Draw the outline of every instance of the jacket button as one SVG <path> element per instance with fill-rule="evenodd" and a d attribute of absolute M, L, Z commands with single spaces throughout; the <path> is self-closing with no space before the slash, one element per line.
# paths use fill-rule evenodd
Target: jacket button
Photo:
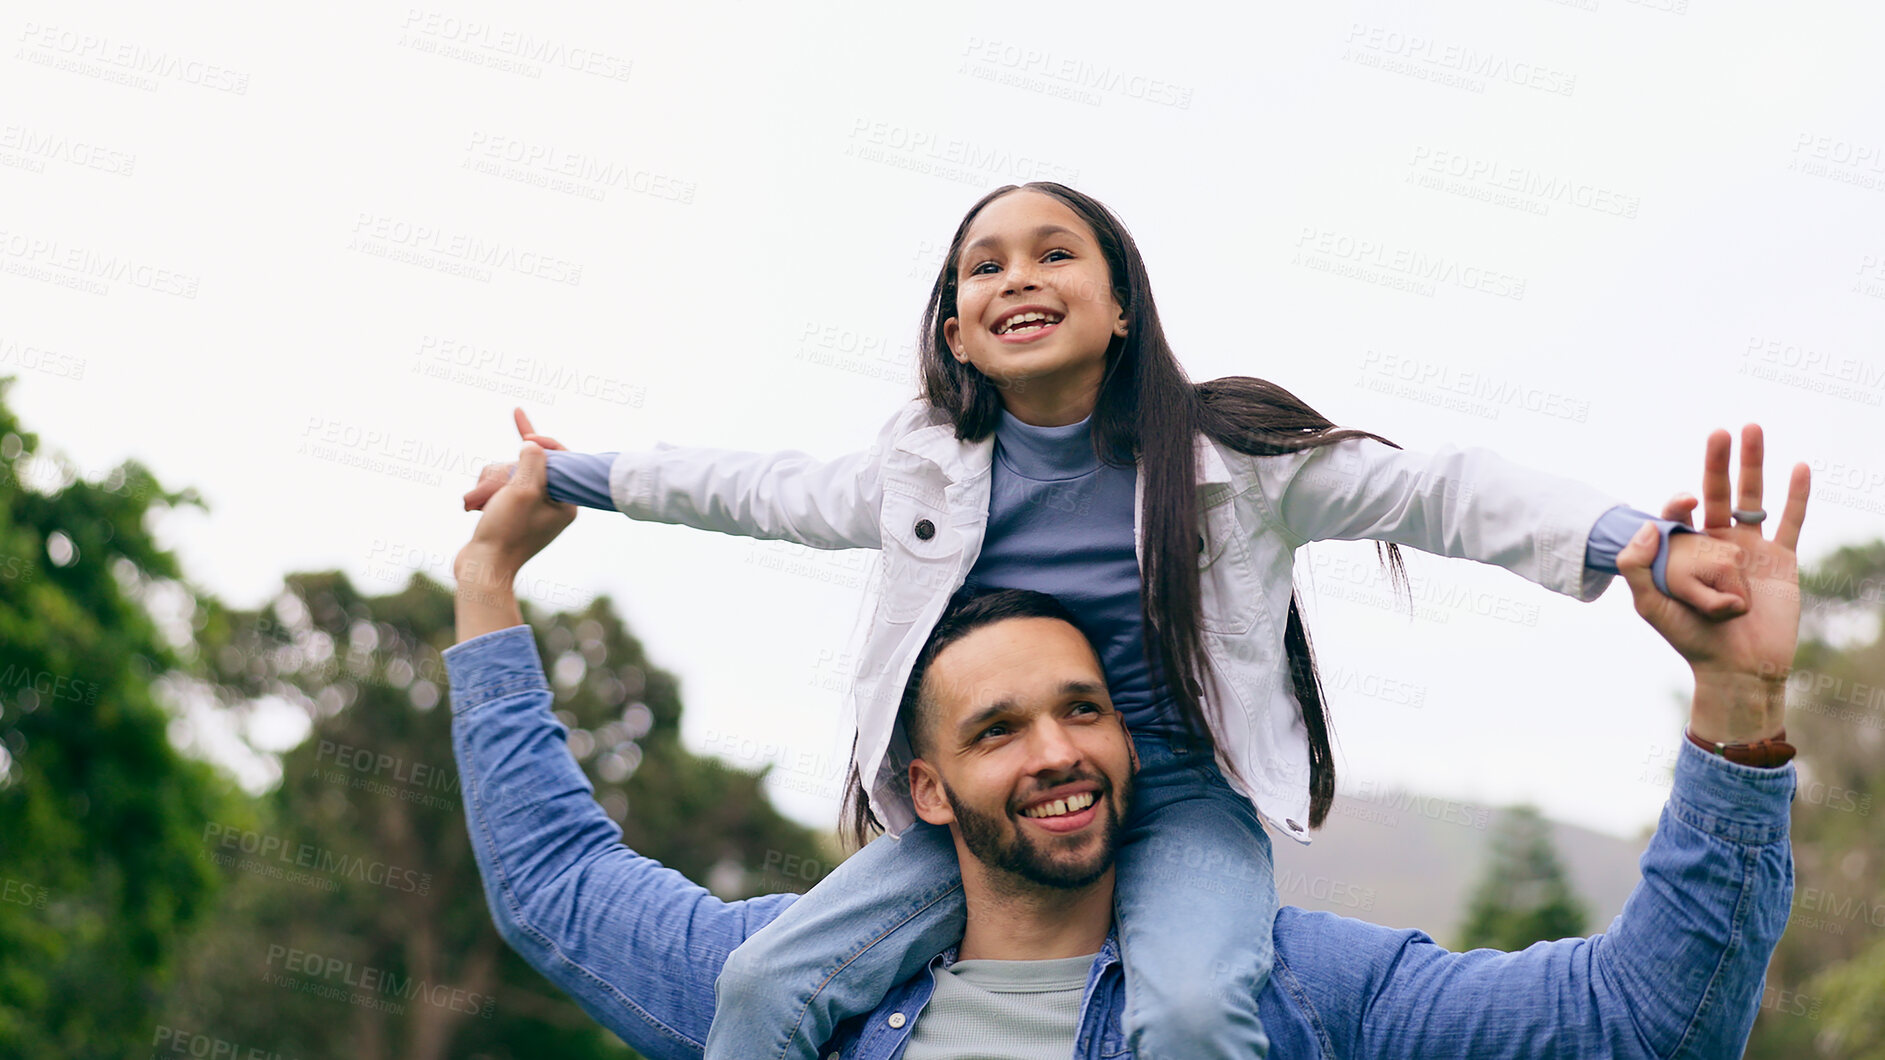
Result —
<path fill-rule="evenodd" d="M 932 521 L 926 518 L 918 520 L 913 528 L 918 539 L 926 541 L 931 539 L 935 533 L 935 528 Z"/>
<path fill-rule="evenodd" d="M 893 1029 L 899 1029 L 903 1027 L 906 1022 L 906 1018 L 904 1014 L 900 1012 L 894 1012 L 887 1019 L 888 1026 Z"/>

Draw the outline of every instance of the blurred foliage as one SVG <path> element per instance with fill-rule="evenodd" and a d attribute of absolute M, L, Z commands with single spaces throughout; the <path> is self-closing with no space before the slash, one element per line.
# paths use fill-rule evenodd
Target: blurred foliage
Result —
<path fill-rule="evenodd" d="M 261 610 L 235 610 L 181 584 L 175 560 L 151 543 L 146 512 L 196 499 L 163 491 L 135 464 L 89 484 L 46 457 L 0 407 L 0 831 L 0 1056 L 34 1058 L 145 1055 L 277 1055 L 285 1058 L 632 1057 L 630 1050 L 505 947 L 493 928 L 464 825 L 451 742 L 449 691 L 440 652 L 455 641 L 451 589 L 417 575 L 395 594 L 364 596 L 340 573 L 294 574 Z M 820 837 L 776 813 L 756 776 L 687 752 L 678 740 L 682 705 L 676 678 L 652 665 L 604 597 L 573 613 L 545 614 L 525 603 L 574 751 L 628 843 L 732 899 L 779 888 L 765 866 L 821 855 Z M 244 794 L 224 771 L 177 751 L 219 740 L 248 746 L 254 760 L 280 777 L 260 798 Z M 306 737 L 276 757 L 266 740 L 283 729 L 306 728 Z"/>
<path fill-rule="evenodd" d="M 93 1056 L 101 1044 L 147 1040 L 182 938 L 212 907 L 219 881 L 200 840 L 208 820 L 247 821 L 242 795 L 213 769 L 176 753 L 165 735 L 171 717 L 153 694 L 155 677 L 195 665 L 183 617 L 193 610 L 192 591 L 180 584 L 175 560 L 152 542 L 145 516 L 172 505 L 197 503 L 192 494 L 166 492 L 136 463 L 126 463 L 99 482 L 80 481 L 66 462 L 39 452 L 39 439 L 23 431 L 3 400 L 12 380 L 0 378 L 0 1057 Z M 146 604 L 170 615 L 181 628 L 161 628 Z"/>
<path fill-rule="evenodd" d="M 1761 1013 L 1746 1056 L 1760 1060 L 1885 1060 L 1885 797 L 1885 604 L 1885 540 L 1841 549 L 1803 575 L 1803 637 L 1789 684 L 1788 735 L 1798 749 L 1799 790 L 1793 805 L 1792 832 L 1797 877 L 1790 922 L 1769 970 Z"/>
<path fill-rule="evenodd" d="M 1574 895 L 1551 838 L 1550 825 L 1533 806 L 1517 806 L 1500 815 L 1490 839 L 1488 865 L 1470 901 L 1460 936 L 1462 949 L 1491 948 L 1510 951 L 1521 950 L 1535 942 L 1585 935 L 1586 910 Z"/>

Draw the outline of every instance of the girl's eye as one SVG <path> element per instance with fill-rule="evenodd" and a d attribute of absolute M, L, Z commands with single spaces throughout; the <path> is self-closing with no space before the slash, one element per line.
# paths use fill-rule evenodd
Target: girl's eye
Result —
<path fill-rule="evenodd" d="M 996 267 L 996 263 L 990 261 L 983 262 L 973 267 L 970 271 L 970 275 L 976 275 L 981 274 L 987 269 Z"/>
<path fill-rule="evenodd" d="M 1055 254 L 1068 258 L 1072 257 L 1071 253 L 1061 249 L 1055 249 L 1050 251 L 1044 256 L 1043 260 L 1051 260 Z"/>

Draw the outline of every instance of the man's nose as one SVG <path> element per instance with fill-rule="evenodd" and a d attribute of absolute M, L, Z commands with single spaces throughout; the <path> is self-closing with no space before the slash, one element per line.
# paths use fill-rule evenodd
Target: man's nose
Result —
<path fill-rule="evenodd" d="M 1066 771 L 1081 761 L 1082 754 L 1061 725 L 1050 721 L 1034 726 L 1029 738 L 1029 765 L 1031 772 L 1040 773 Z"/>

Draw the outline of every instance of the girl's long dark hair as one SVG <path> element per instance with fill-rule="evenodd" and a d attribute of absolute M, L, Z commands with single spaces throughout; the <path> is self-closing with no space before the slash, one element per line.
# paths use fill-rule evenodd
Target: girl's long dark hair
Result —
<path fill-rule="evenodd" d="M 1245 455 L 1268 456 L 1324 446 L 1352 438 L 1387 439 L 1358 429 L 1341 428 L 1279 385 L 1251 377 L 1228 377 L 1194 385 L 1184 373 L 1163 333 L 1143 259 L 1128 231 L 1101 202 L 1054 181 L 1001 187 L 978 200 L 959 224 L 925 310 L 918 347 L 923 397 L 953 420 L 958 438 L 978 442 L 995 431 L 1002 406 L 999 386 L 971 365 L 955 360 L 944 337 L 943 323 L 957 315 L 957 261 L 971 223 L 989 202 L 1020 189 L 1055 197 L 1088 223 L 1106 259 L 1116 300 L 1127 318 L 1127 335 L 1112 340 L 1091 423 L 1096 455 L 1113 466 L 1137 465 L 1145 489 L 1140 522 L 1143 543 L 1142 600 L 1147 657 L 1158 662 L 1183 720 L 1200 740 L 1215 745 L 1200 702 L 1207 657 L 1203 649 L 1197 542 L 1201 539 L 1195 485 L 1195 434 L 1200 433 Z M 1329 720 L 1309 636 L 1293 590 L 1283 639 L 1291 680 L 1310 742 L 1310 828 L 1320 827 L 1333 803 L 1335 776 Z M 847 833 L 860 843 L 876 823 L 860 783 L 851 785 Z M 1405 587 L 1405 572 L 1398 546 L 1389 543 L 1382 554 L 1396 587 Z"/>

